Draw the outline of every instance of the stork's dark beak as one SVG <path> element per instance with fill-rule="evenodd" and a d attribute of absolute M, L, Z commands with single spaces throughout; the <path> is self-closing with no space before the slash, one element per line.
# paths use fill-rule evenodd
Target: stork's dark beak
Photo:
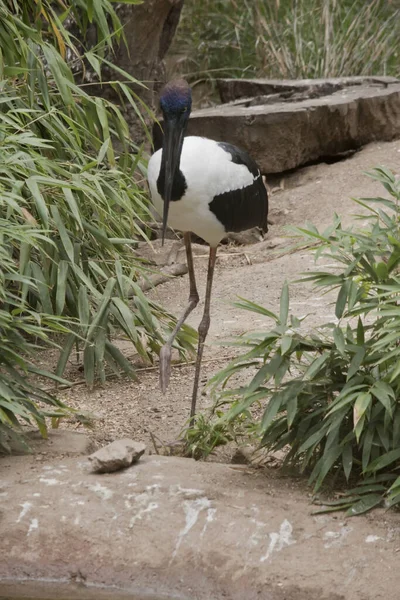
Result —
<path fill-rule="evenodd" d="M 164 198 L 162 240 L 162 245 L 164 245 L 164 240 L 167 226 L 167 222 L 174 178 L 179 166 L 186 121 L 187 119 L 183 115 L 179 116 L 164 116 L 164 140 L 162 154 L 162 159 L 165 169 L 165 177 Z"/>

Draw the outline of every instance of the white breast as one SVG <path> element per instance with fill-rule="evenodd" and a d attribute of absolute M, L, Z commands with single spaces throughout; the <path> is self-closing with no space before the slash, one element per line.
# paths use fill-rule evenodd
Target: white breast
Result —
<path fill-rule="evenodd" d="M 184 139 L 180 165 L 180 169 L 185 177 L 187 188 L 182 200 L 170 202 L 169 210 L 168 225 L 174 229 L 182 231 L 191 231 L 202 238 L 212 246 L 216 246 L 226 234 L 225 229 L 215 216 L 209 209 L 209 204 L 215 196 L 233 190 L 242 188 L 252 184 L 254 180 L 253 176 L 245 165 L 233 163 L 230 154 L 226 152 L 213 140 L 194 136 L 189 136 Z M 162 217 L 163 207 L 163 201 L 157 190 L 157 180 L 160 172 L 162 151 L 158 150 L 151 158 L 148 167 L 148 179 L 153 203 L 157 213 Z"/>

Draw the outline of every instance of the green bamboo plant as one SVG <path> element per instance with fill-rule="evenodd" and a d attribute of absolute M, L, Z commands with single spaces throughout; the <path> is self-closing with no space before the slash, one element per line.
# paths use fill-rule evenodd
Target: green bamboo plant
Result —
<path fill-rule="evenodd" d="M 92 66 L 101 86 L 102 64 L 114 68 L 109 59 L 115 41 L 123 42 L 123 30 L 111 2 L 106 1 L 78 0 L 28 0 L 22 3 L 11 0 L 0 0 L 0 202 L 0 346 L 0 446 L 5 441 L 5 431 L 21 422 L 34 420 L 45 432 L 45 413 L 41 402 L 50 403 L 57 414 L 66 409 L 61 403 L 38 388 L 26 375 L 36 369 L 29 354 L 37 345 L 57 341 L 60 354 L 54 378 L 61 380 L 71 354 L 77 346 L 82 352 L 85 378 L 89 386 L 106 381 L 107 367 L 134 377 L 134 368 L 114 342 L 115 336 L 124 336 L 143 359 L 151 361 L 162 345 L 165 335 L 174 325 L 174 318 L 157 304 L 147 299 L 137 282 L 149 270 L 135 251 L 138 241 L 146 239 L 146 223 L 149 218 L 148 194 L 144 182 L 145 165 L 140 148 L 131 143 L 129 130 L 119 106 L 103 98 L 89 94 L 87 84 L 80 84 L 73 73 L 73 63 L 86 61 Z M 109 81 L 130 109 L 141 115 L 144 107 L 130 85 L 142 85 L 126 73 L 124 81 Z M 79 49 L 84 46 L 85 33 L 89 25 L 97 29 L 97 44 L 81 54 L 68 22 L 80 31 Z M 177 340 L 177 347 L 181 354 L 192 347 L 194 332 L 187 326 Z"/>
<path fill-rule="evenodd" d="M 361 217 L 367 224 L 343 228 L 339 217 L 322 233 L 311 225 L 290 230 L 303 243 L 314 244 L 315 259 L 326 258 L 333 268 L 307 273 L 300 281 L 315 284 L 319 294 L 337 290 L 334 305 L 336 321 L 323 324 L 309 333 L 304 330 L 303 320 L 290 313 L 288 283 L 283 286 L 278 314 L 242 298 L 235 306 L 264 316 L 272 324 L 272 328 L 238 337 L 232 344 L 244 350 L 210 381 L 217 396 L 214 411 L 207 422 L 186 431 L 186 438 L 193 451 L 208 453 L 217 445 L 242 436 L 255 440 L 268 451 L 285 450 L 285 464 L 292 465 L 309 474 L 309 480 L 317 494 L 326 479 L 360 484 L 330 505 L 329 510 L 347 508 L 349 515 L 358 514 L 382 504 L 392 506 L 400 503 L 400 348 L 400 180 L 387 169 L 377 168 L 370 175 L 381 182 L 388 193 L 388 197 L 366 198 L 356 201 L 369 212 Z M 249 381 L 238 387 L 231 384 L 232 377 L 252 369 L 256 371 Z"/>

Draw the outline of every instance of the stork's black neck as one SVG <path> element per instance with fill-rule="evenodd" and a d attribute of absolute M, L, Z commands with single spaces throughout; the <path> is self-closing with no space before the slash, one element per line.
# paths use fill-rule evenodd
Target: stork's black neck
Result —
<path fill-rule="evenodd" d="M 174 175 L 170 201 L 177 201 L 181 199 L 185 193 L 187 188 L 186 180 L 183 174 L 180 169 L 180 165 L 178 165 Z M 157 190 L 160 195 L 164 200 L 165 188 L 165 153 L 163 149 L 162 154 L 161 166 L 158 179 L 157 180 Z M 183 142 L 182 141 L 180 152 L 182 151 Z"/>

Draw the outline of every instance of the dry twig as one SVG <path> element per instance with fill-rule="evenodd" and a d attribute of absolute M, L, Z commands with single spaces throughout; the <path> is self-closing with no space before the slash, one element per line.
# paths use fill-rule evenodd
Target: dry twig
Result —
<path fill-rule="evenodd" d="M 143 291 L 147 291 L 161 284 L 166 282 L 174 277 L 181 276 L 187 273 L 188 269 L 186 264 L 174 264 L 163 267 L 160 272 L 145 278 L 143 278 L 138 282 L 140 287 Z"/>

